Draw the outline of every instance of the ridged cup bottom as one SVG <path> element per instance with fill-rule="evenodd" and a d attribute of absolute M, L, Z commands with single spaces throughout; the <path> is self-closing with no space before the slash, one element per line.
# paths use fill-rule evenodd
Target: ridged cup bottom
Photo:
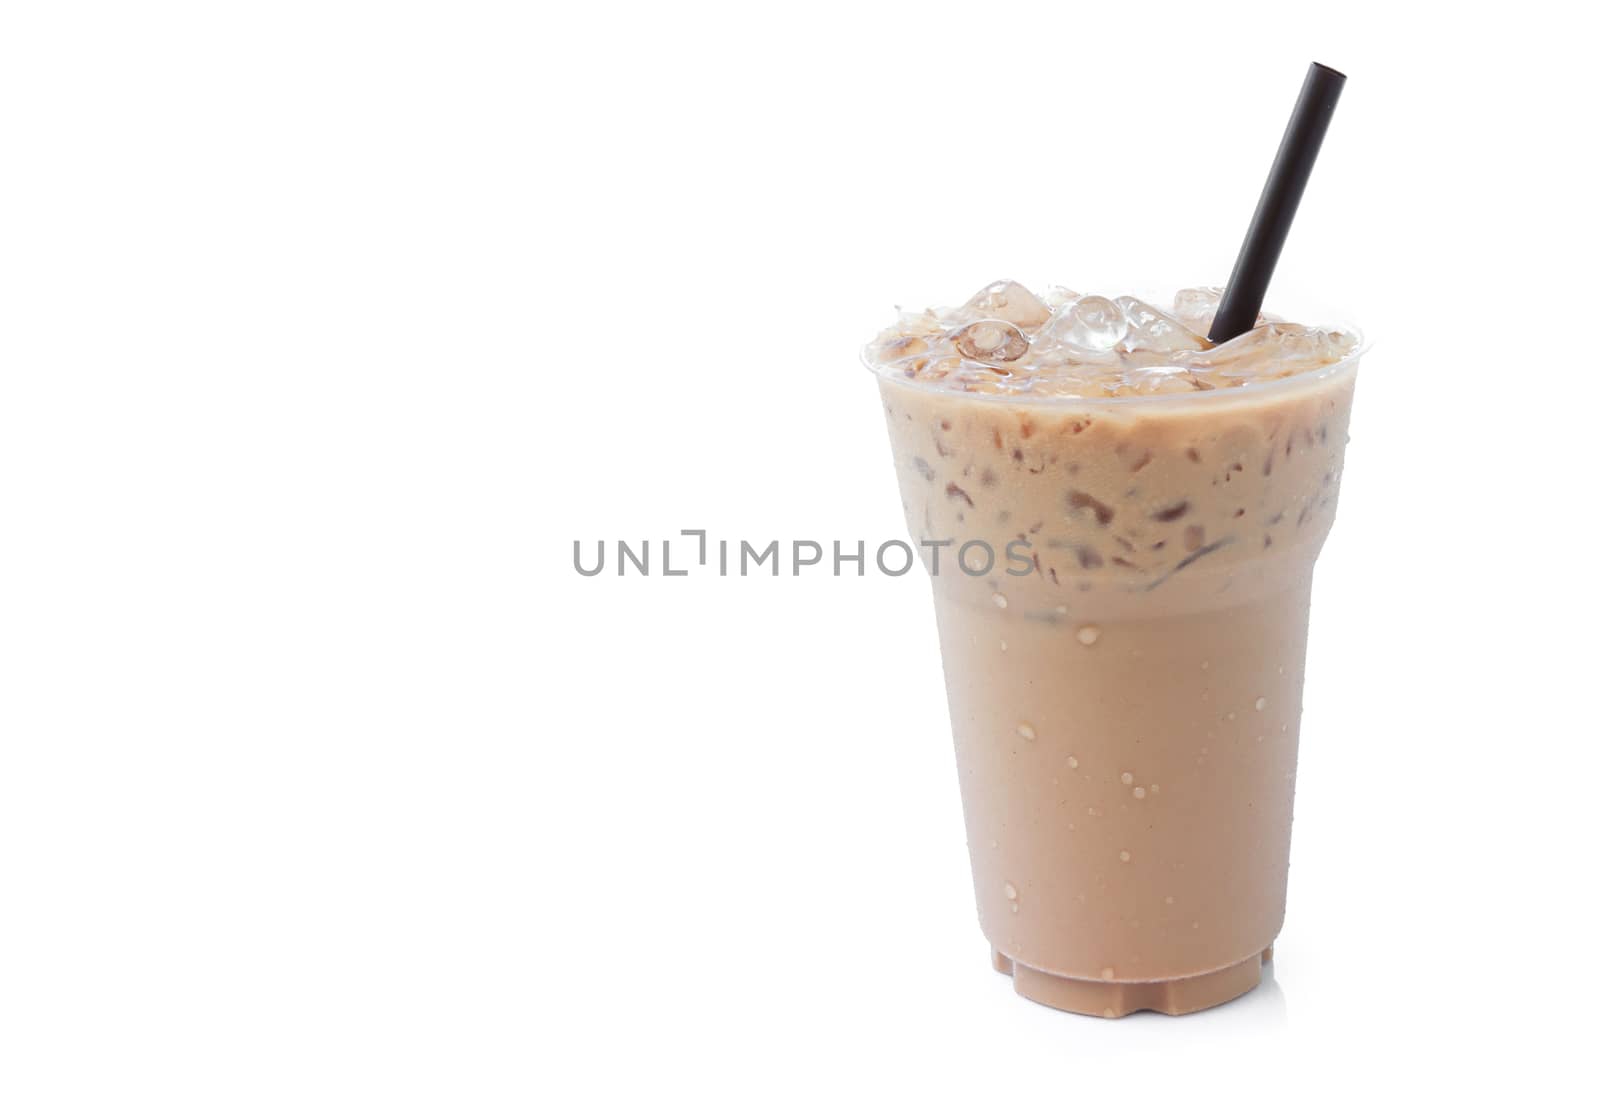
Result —
<path fill-rule="evenodd" d="M 1249 992 L 1259 984 L 1263 965 L 1272 959 L 1271 945 L 1259 953 L 1229 966 L 1194 976 L 1166 980 L 1125 982 L 1063 977 L 1019 963 L 992 949 L 993 967 L 999 972 L 1012 977 L 1015 990 L 1021 996 L 1047 1006 L 1076 1013 L 1117 1019 L 1138 1010 L 1152 1010 L 1171 1015 L 1185 1014 L 1220 1005 Z"/>

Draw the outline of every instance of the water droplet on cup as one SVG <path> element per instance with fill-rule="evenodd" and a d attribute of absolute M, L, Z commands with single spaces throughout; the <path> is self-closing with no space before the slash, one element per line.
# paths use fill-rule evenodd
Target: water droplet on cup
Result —
<path fill-rule="evenodd" d="M 1026 740 L 1033 741 L 1036 737 L 1036 733 L 1033 727 L 1027 723 L 1023 723 L 1018 726 L 1017 731 L 1020 736 Z"/>
<path fill-rule="evenodd" d="M 1080 628 L 1077 632 L 1076 636 L 1080 643 L 1086 646 L 1091 646 L 1097 642 L 1101 632 L 1097 626 L 1087 625 Z"/>

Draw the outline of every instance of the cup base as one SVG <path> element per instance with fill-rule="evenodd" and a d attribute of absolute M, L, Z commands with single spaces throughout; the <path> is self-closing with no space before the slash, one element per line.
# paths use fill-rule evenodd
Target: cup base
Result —
<path fill-rule="evenodd" d="M 1273 958 L 1270 944 L 1259 954 L 1208 973 L 1169 980 L 1121 982 L 1060 976 L 1019 963 L 996 950 L 991 950 L 994 970 L 1012 977 L 1015 991 L 1025 998 L 1053 1008 L 1076 1013 L 1116 1019 L 1139 1010 L 1151 1010 L 1171 1015 L 1190 1013 L 1226 1003 L 1254 989 L 1260 983 L 1262 966 Z"/>

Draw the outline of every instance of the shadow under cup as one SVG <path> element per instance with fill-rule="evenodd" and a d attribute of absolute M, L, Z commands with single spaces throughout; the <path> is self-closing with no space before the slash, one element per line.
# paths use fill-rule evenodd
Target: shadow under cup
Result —
<path fill-rule="evenodd" d="M 906 518 L 932 580 L 979 919 L 997 969 L 1013 976 L 1017 992 L 1053 1007 L 1112 1017 L 1147 1008 L 1178 1014 L 1225 1002 L 1253 988 L 1283 922 L 1312 567 L 1334 519 L 1358 356 L 1322 369 L 1242 389 L 1118 400 L 1038 399 L 952 392 L 880 374 L 881 391 Z"/>

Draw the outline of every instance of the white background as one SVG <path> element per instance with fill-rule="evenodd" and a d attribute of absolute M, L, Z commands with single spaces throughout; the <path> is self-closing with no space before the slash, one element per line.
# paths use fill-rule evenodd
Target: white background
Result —
<path fill-rule="evenodd" d="M 1586 1072 L 1596 990 L 1594 637 L 1594 85 L 1577 6 L 1526 3 L 1480 18 L 1477 5 L 1055 3 L 1001 4 L 7 4 L 0 36 L 0 1103 L 779 1102 L 1280 1101 L 1549 1090 Z M 1120 282 L 1221 283 L 1310 59 L 1351 78 L 1279 272 L 1279 286 L 1343 305 L 1378 341 L 1362 373 L 1339 522 L 1318 570 L 1288 919 L 1272 980 L 1240 1002 L 1191 1018 L 1081 1019 L 1021 1001 L 991 969 L 975 922 L 928 590 L 924 578 L 579 578 L 573 539 L 660 539 L 692 526 L 729 538 L 882 541 L 902 534 L 879 406 L 855 351 L 899 303 L 949 302 L 1002 275 L 1115 293 Z"/>

